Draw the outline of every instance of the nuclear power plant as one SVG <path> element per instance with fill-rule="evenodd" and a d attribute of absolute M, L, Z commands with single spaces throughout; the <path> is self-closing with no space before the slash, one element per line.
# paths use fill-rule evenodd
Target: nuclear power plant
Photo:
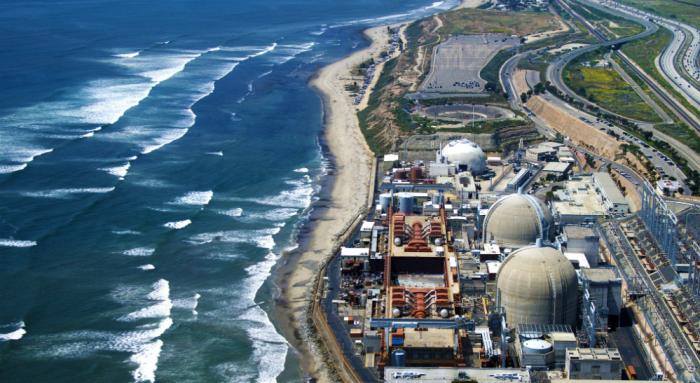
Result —
<path fill-rule="evenodd" d="M 639 256 L 655 246 L 664 246 L 644 226 L 651 216 L 626 210 L 605 208 L 607 195 L 617 195 L 618 203 L 627 203 L 614 182 L 596 182 L 610 175 L 585 173 L 579 164 L 568 175 L 552 177 L 546 170 L 546 160 L 515 155 L 507 159 L 485 151 L 472 140 L 461 138 L 441 142 L 422 156 L 408 152 L 387 155 L 378 163 L 374 205 L 344 240 L 344 244 L 328 265 L 318 304 L 358 381 L 561 382 L 579 379 L 614 381 L 631 379 L 684 381 L 696 372 L 678 368 L 692 359 L 679 360 L 678 355 L 697 355 L 698 339 L 693 337 L 695 318 L 679 303 L 696 279 L 696 265 L 668 270 L 678 274 L 664 293 L 644 281 L 642 272 L 652 276 L 660 260 Z M 679 354 L 661 351 L 647 340 L 673 341 Z M 667 312 L 651 305 L 662 303 L 672 308 Z M 542 143 L 538 146 L 557 147 L 558 143 Z"/>

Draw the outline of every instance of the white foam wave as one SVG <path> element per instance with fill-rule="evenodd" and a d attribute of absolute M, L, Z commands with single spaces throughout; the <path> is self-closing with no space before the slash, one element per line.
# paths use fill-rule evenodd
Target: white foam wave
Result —
<path fill-rule="evenodd" d="M 119 178 L 119 179 L 123 179 L 128 173 L 128 171 L 131 165 L 129 161 L 126 164 L 118 166 L 106 168 L 99 168 L 98 170 L 106 171 L 108 173 Z"/>
<path fill-rule="evenodd" d="M 294 169 L 294 172 L 299 173 L 308 173 L 309 171 L 309 169 L 305 167 L 301 167 L 301 168 Z"/>
<path fill-rule="evenodd" d="M 275 244 L 273 236 L 280 231 L 279 227 L 266 229 L 230 231 L 224 231 L 201 233 L 190 237 L 186 242 L 195 245 L 201 245 L 215 242 L 247 244 L 253 245 L 261 248 L 268 249 L 274 248 Z"/>
<path fill-rule="evenodd" d="M 22 320 L 21 322 L 12 324 L 7 326 L 2 327 L 17 327 L 16 329 L 10 332 L 6 333 L 0 333 L 0 342 L 11 341 L 15 340 L 20 340 L 27 332 L 25 329 L 25 324 Z"/>
<path fill-rule="evenodd" d="M 152 139 L 153 143 L 149 144 L 142 144 L 142 154 L 148 154 L 161 148 L 183 137 L 188 131 L 188 129 L 174 129 L 166 132 L 160 136 Z"/>
<path fill-rule="evenodd" d="M 134 51 L 136 52 L 131 52 L 115 54 L 114 56 L 120 58 L 128 59 L 137 57 L 142 52 L 140 51 Z"/>
<path fill-rule="evenodd" d="M 185 195 L 177 198 L 170 203 L 180 205 L 196 205 L 203 206 L 208 205 L 211 200 L 213 196 L 213 191 L 209 190 L 210 191 L 194 191 L 186 193 Z"/>
<path fill-rule="evenodd" d="M 257 77 L 259 79 L 265 77 L 269 75 L 274 71 L 271 70 L 269 70 L 261 74 Z"/>
<path fill-rule="evenodd" d="M 131 374 L 136 382 L 155 382 L 155 375 L 158 365 L 157 366 L 163 344 L 162 340 L 159 339 L 155 341 L 144 345 L 139 352 L 132 355 L 129 360 L 137 365 L 137 368 Z"/>
<path fill-rule="evenodd" d="M 163 226 L 167 228 L 174 229 L 178 230 L 187 227 L 193 222 L 189 219 L 184 220 L 165 223 Z"/>
<path fill-rule="evenodd" d="M 216 211 L 220 214 L 232 217 L 239 217 L 242 215 L 243 211 L 241 208 L 235 208 L 227 210 L 222 210 Z"/>
<path fill-rule="evenodd" d="M 23 248 L 32 247 L 37 245 L 37 241 L 21 240 L 10 239 L 12 238 L 8 239 L 0 239 L 0 247 L 10 247 Z"/>
<path fill-rule="evenodd" d="M 276 208 L 278 209 L 273 209 L 262 212 L 250 212 L 245 215 L 246 220 L 264 220 L 276 222 L 285 221 L 299 213 L 299 208 Z"/>
<path fill-rule="evenodd" d="M 191 311 L 193 315 L 197 315 L 198 313 L 196 309 L 198 305 L 201 294 L 195 293 L 192 297 L 188 298 L 176 299 L 173 302 L 173 308 L 183 309 Z"/>
<path fill-rule="evenodd" d="M 223 156 L 224 155 L 222 151 L 218 151 L 216 152 L 206 152 L 207 155 L 219 156 Z"/>
<path fill-rule="evenodd" d="M 172 308 L 172 303 L 169 301 L 163 301 L 150 306 L 145 307 L 136 311 L 130 313 L 120 318 L 120 320 L 127 321 L 131 321 L 150 318 L 164 318 L 169 316 Z"/>
<path fill-rule="evenodd" d="M 21 192 L 20 194 L 27 197 L 44 198 L 49 198 L 62 199 L 69 198 L 74 195 L 79 194 L 99 194 L 108 193 L 114 190 L 116 187 L 104 187 L 100 188 L 66 188 L 50 190 L 38 191 L 33 191 Z"/>
<path fill-rule="evenodd" d="M 140 247 L 136 247 L 138 248 L 134 248 L 124 251 L 123 254 L 129 256 L 150 256 L 155 252 L 155 248 Z"/>
<path fill-rule="evenodd" d="M 254 357 L 258 363 L 258 381 L 275 381 L 278 375 L 283 371 L 284 367 L 280 360 L 285 360 L 288 350 L 288 345 L 284 337 L 277 333 L 266 312 L 256 304 L 241 314 L 238 319 L 248 322 L 246 328 L 247 335 L 253 342 Z M 255 296 L 265 281 L 270 276 L 272 268 L 280 256 L 270 252 L 263 261 L 246 268 L 248 276 L 243 283 L 250 288 L 245 289 L 242 296 L 243 301 L 255 304 Z"/>
<path fill-rule="evenodd" d="M 89 138 L 94 136 L 95 132 L 89 132 L 87 133 L 86 133 L 80 136 L 80 138 Z"/>
<path fill-rule="evenodd" d="M 9 161 L 14 162 L 27 163 L 33 161 L 37 157 L 41 156 L 48 153 L 52 153 L 53 149 L 37 148 L 19 148 L 10 146 L 5 148 L 3 150 Z"/>
<path fill-rule="evenodd" d="M 27 163 L 23 163 L 25 164 L 11 165 L 0 165 L 0 174 L 7 174 L 23 170 L 27 167 Z"/>
<path fill-rule="evenodd" d="M 141 270 L 148 271 L 156 269 L 155 268 L 155 266 L 151 264 L 144 264 L 137 267 Z"/>

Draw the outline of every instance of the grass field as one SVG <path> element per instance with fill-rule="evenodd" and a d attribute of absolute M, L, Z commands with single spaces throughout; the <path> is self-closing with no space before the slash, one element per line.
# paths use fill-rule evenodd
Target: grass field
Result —
<path fill-rule="evenodd" d="M 660 16 L 681 21 L 700 28 L 700 3 L 696 0 L 619 0 L 621 3 L 633 6 L 640 9 L 660 15 Z"/>
<path fill-rule="evenodd" d="M 700 137 L 690 128 L 684 124 L 660 124 L 655 126 L 655 128 L 664 133 L 675 138 L 684 143 L 694 151 L 697 153 L 700 153 Z"/>
<path fill-rule="evenodd" d="M 449 12 L 443 15 L 444 26 L 438 32 L 441 36 L 446 37 L 452 34 L 502 33 L 513 35 L 523 36 L 546 31 L 559 29 L 560 25 L 556 18 L 550 13 L 525 12 L 511 13 L 507 13 L 496 11 L 473 9 L 460 9 L 460 10 Z"/>
<path fill-rule="evenodd" d="M 570 88 L 580 95 L 608 110 L 632 119 L 651 122 L 662 122 L 650 106 L 646 104 L 632 88 L 614 69 L 607 67 L 588 67 L 583 64 L 589 60 L 592 64 L 603 58 L 599 55 L 584 55 L 582 58 L 567 66 L 564 73 L 564 80 Z"/>

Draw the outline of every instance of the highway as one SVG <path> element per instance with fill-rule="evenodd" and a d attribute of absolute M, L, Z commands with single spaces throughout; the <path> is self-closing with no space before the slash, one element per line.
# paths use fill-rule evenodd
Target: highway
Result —
<path fill-rule="evenodd" d="M 647 84 L 650 88 L 664 103 L 668 107 L 674 112 L 679 119 L 700 133 L 700 123 L 695 115 L 690 112 L 682 105 L 665 89 L 627 57 L 623 52 L 615 51 L 618 56 L 633 72 Z M 602 1 L 598 0 L 588 0 L 587 4 L 605 12 L 613 14 L 630 19 L 636 22 L 645 24 L 650 23 L 649 19 L 658 20 L 658 17 L 651 15 L 647 16 L 643 13 L 623 12 L 621 5 L 606 0 Z M 573 12 L 572 15 L 582 22 L 596 38 L 602 41 L 607 41 L 607 38 L 585 21 L 583 17 Z M 695 170 L 700 170 L 700 165 L 695 161 L 690 161 Z M 646 37 L 641 35 L 632 36 L 634 41 L 638 38 Z M 601 4 L 613 4 L 618 7 L 605 6 Z M 563 0 L 557 0 L 558 2 L 563 3 Z M 668 76 L 662 71 L 660 71 L 663 75 Z M 676 86 L 674 82 L 670 82 L 672 85 Z"/>
<path fill-rule="evenodd" d="M 658 26 L 647 19 L 634 16 L 594 3 L 588 3 L 594 7 L 619 16 L 633 19 L 643 25 L 646 29 L 641 33 L 636 35 L 614 40 L 607 40 L 607 37 L 597 30 L 584 18 L 570 8 L 564 0 L 557 0 L 560 5 L 587 27 L 592 34 L 602 42 L 600 44 L 592 45 L 569 52 L 559 57 L 552 62 L 547 69 L 547 77 L 555 86 L 568 95 L 589 106 L 601 107 L 578 95 L 565 84 L 562 77 L 563 68 L 574 59 L 579 56 L 603 46 L 610 46 L 622 44 L 646 37 L 658 31 Z M 626 65 L 633 72 L 644 81 L 666 106 L 674 112 L 679 119 L 700 132 L 700 125 L 694 116 L 689 112 L 663 88 L 625 55 L 619 51 L 614 51 L 617 55 Z M 654 134 L 672 144 L 681 155 L 688 160 L 688 164 L 691 168 L 700 171 L 700 156 L 687 146 L 661 133 L 654 129 L 647 126 L 646 129 L 652 130 Z M 664 167 L 662 163 L 669 163 L 663 157 L 661 162 L 653 161 L 655 167 L 659 166 Z M 674 176 L 679 179 L 685 179 L 685 175 L 681 178 Z"/>
<path fill-rule="evenodd" d="M 638 9 L 611 1 L 605 0 L 591 0 L 603 6 L 626 14 L 632 17 L 646 20 L 650 19 L 669 30 L 673 33 L 673 40 L 664 50 L 658 60 L 657 66 L 666 79 L 680 94 L 685 95 L 689 102 L 696 108 L 700 109 L 700 91 L 697 87 L 700 76 L 697 59 L 700 52 L 700 31 L 689 25 L 642 11 Z"/>

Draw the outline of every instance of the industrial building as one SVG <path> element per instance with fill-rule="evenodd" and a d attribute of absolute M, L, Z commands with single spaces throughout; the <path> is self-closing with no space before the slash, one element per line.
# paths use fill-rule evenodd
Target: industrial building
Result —
<path fill-rule="evenodd" d="M 573 348 L 566 351 L 566 358 L 565 371 L 567 376 L 571 379 L 613 380 L 617 380 L 621 378 L 623 367 L 623 363 L 618 349 L 592 348 Z"/>
<path fill-rule="evenodd" d="M 622 326 L 626 291 L 621 273 L 611 262 L 599 224 L 601 218 L 618 215 L 625 206 L 604 204 L 617 198 L 602 175 L 575 174 L 565 181 L 558 179 L 552 197 L 543 202 L 545 192 L 527 191 L 531 176 L 542 190 L 544 165 L 515 163 L 506 158 L 487 162 L 484 152 L 470 140 L 452 140 L 437 151 L 426 151 L 426 157 L 435 154 L 435 160 L 402 161 L 392 156 L 377 191 L 376 206 L 364 221 L 358 218 L 356 231 L 338 252 L 340 281 L 322 298 L 334 311 L 349 339 L 350 359 L 379 381 L 398 382 L 423 381 L 533 381 L 571 379 L 620 379 L 628 364 L 648 363 L 639 356 L 647 352 L 638 345 L 630 352 L 628 343 L 616 351 L 617 339 L 636 335 L 628 329 L 616 336 Z M 481 186 L 500 182 L 499 178 L 506 170 L 512 193 Z M 567 155 L 567 147 L 554 143 L 541 143 L 540 148 Z M 640 369 L 642 377 L 652 377 L 652 367 Z M 570 163 L 551 163 L 551 167 L 572 168 Z M 330 274 L 326 284 L 338 279 Z"/>
<path fill-rule="evenodd" d="M 625 214 L 629 212 L 629 203 L 625 197 L 622 194 L 610 175 L 605 172 L 597 172 L 593 174 L 593 180 L 596 188 L 602 199 L 603 205 L 609 213 L 616 214 Z"/>

